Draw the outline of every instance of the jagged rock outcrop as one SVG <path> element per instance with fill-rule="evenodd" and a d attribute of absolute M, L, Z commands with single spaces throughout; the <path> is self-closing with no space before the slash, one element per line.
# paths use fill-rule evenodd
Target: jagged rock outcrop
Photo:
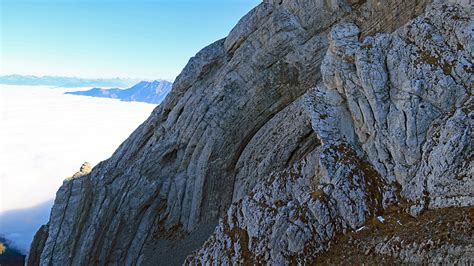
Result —
<path fill-rule="evenodd" d="M 360 227 L 366 222 L 366 216 L 373 215 L 381 209 L 383 185 L 377 174 L 368 163 L 360 159 L 350 147 L 343 143 L 335 143 L 317 148 L 305 158 L 287 170 L 273 174 L 255 186 L 251 193 L 238 202 L 233 204 L 219 224 L 212 237 L 204 244 L 203 248 L 187 259 L 189 264 L 220 264 L 267 263 L 277 265 L 291 263 L 309 263 L 315 260 L 317 254 L 325 250 L 337 231 Z M 319 165 L 313 164 L 319 161 Z"/>
<path fill-rule="evenodd" d="M 48 240 L 49 230 L 49 223 L 45 225 L 42 225 L 36 233 L 31 244 L 32 247 L 36 247 L 30 250 L 26 259 L 26 265 L 34 265 L 39 263 L 41 259 L 41 254 L 45 246 L 47 238 Z M 57 195 L 61 196 L 60 192 L 71 189 L 65 184 L 70 184 L 70 181 L 74 179 L 79 178 L 88 174 L 91 172 L 92 168 L 89 162 L 85 161 L 81 166 L 79 170 L 73 176 L 66 178 L 64 182 L 63 187 L 59 190 Z"/>
<path fill-rule="evenodd" d="M 391 208 L 397 208 L 416 216 L 427 209 L 473 205 L 472 146 L 471 142 L 473 65 L 472 7 L 465 1 L 437 2 L 425 12 L 425 7 L 432 1 L 345 1 L 265 1 L 245 16 L 226 38 L 210 45 L 193 57 L 173 85 L 173 89 L 164 101 L 152 114 L 118 149 L 110 159 L 99 164 L 90 173 L 66 181 L 58 192 L 48 227 L 43 228 L 44 244 L 32 245 L 30 264 L 80 265 L 89 264 L 180 264 L 188 256 L 186 263 L 310 263 L 329 248 L 335 236 L 362 227 L 375 215 L 381 215 Z"/>
<path fill-rule="evenodd" d="M 306 264 L 316 261 L 317 255 L 328 248 L 328 244 L 337 232 L 348 228 L 356 230 L 367 222 L 368 217 L 406 199 L 414 203 L 407 211 L 417 216 L 424 208 L 473 206 L 474 179 L 473 179 L 471 131 L 472 125 L 472 94 L 473 76 L 471 47 L 472 38 L 472 14 L 456 5 L 436 4 L 421 16 L 392 34 L 380 34 L 360 40 L 360 28 L 352 23 L 343 23 L 333 27 L 329 35 L 329 48 L 321 67 L 323 82 L 305 94 L 305 107 L 312 120 L 313 128 L 322 144 L 316 158 L 318 166 L 313 168 L 312 177 L 297 171 L 270 177 L 270 181 L 255 186 L 253 191 L 240 202 L 233 204 L 211 238 L 201 249 L 188 258 L 189 264 L 231 264 L 249 262 L 283 264 L 294 262 Z M 459 259 L 472 253 L 466 242 L 465 250 L 450 255 Z M 432 255 L 425 258 L 431 261 L 443 261 L 443 255 Z M 420 257 L 411 262 L 421 262 L 424 258 Z M 452 37 L 454 31 L 460 33 Z"/>
<path fill-rule="evenodd" d="M 362 43 L 358 38 L 359 30 L 354 24 L 345 24 L 335 27 L 330 35 L 331 44 L 321 68 L 324 84 L 308 94 L 316 95 L 313 119 L 314 130 L 325 129 L 323 115 L 336 121 L 335 125 L 342 125 L 346 132 L 339 134 L 333 130 L 325 133 L 331 138 L 343 138 L 354 145 L 362 148 L 373 166 L 386 182 L 401 184 L 403 196 L 424 206 L 439 207 L 472 205 L 474 181 L 472 177 L 472 163 L 465 157 L 470 155 L 472 117 L 472 89 L 474 82 L 472 63 L 472 14 L 458 6 L 438 4 L 429 9 L 427 13 L 391 35 L 383 34 L 365 38 Z M 352 123 L 340 120 L 348 118 L 344 111 L 351 115 Z M 338 104 L 326 107 L 326 102 L 337 102 Z M 327 108 L 334 108 L 334 112 L 327 112 Z"/>
<path fill-rule="evenodd" d="M 76 178 L 89 174 L 91 172 L 92 168 L 89 162 L 84 162 L 81 166 L 78 172 L 77 172 L 71 177 L 68 179 L 72 179 Z"/>

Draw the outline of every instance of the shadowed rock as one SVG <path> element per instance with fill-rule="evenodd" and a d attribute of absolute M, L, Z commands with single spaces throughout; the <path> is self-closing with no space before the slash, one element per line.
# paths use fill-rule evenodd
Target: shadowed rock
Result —
<path fill-rule="evenodd" d="M 334 237 L 364 225 L 373 216 L 409 200 L 405 209 L 415 216 L 426 208 L 472 205 L 473 195 L 470 131 L 472 120 L 472 10 L 462 1 L 436 4 L 424 11 L 430 1 L 304 1 L 263 1 L 243 18 L 226 38 L 209 45 L 192 58 L 177 78 L 169 95 L 144 123 L 119 147 L 112 157 L 96 166 L 89 174 L 66 180 L 58 192 L 51 216 L 44 245 L 32 246 L 32 252 L 42 255 L 29 263 L 72 265 L 95 264 L 181 264 L 189 254 L 186 263 L 310 263 L 329 248 Z"/>

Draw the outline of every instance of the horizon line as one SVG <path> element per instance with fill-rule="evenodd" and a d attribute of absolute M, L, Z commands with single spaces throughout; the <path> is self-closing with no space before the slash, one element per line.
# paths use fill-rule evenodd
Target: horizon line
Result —
<path fill-rule="evenodd" d="M 111 80 L 115 79 L 122 80 L 143 81 L 154 81 L 158 80 L 158 81 L 162 80 L 163 81 L 174 82 L 176 78 L 163 78 L 141 77 L 143 78 L 137 77 L 126 77 L 122 76 L 106 77 L 97 77 L 99 76 L 91 77 L 81 76 L 67 75 L 63 75 L 39 74 L 41 75 L 35 74 L 31 74 L 5 73 L 1 73 L 0 71 L 0 77 L 15 76 L 30 77 L 43 78 L 47 77 L 64 78 L 72 78 L 90 80 Z"/>

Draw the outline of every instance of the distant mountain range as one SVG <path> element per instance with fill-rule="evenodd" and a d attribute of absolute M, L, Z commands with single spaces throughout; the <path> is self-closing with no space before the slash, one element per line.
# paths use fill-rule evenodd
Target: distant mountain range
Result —
<path fill-rule="evenodd" d="M 123 101 L 130 101 L 145 102 L 149 103 L 158 104 L 162 102 L 166 96 L 170 91 L 172 86 L 171 82 L 163 80 L 156 80 L 152 82 L 142 81 L 135 85 L 127 89 L 121 89 L 115 88 L 107 89 L 95 88 L 86 91 L 82 91 L 66 92 L 68 94 L 87 96 L 107 98 L 112 98 L 119 99 Z"/>
<path fill-rule="evenodd" d="M 126 88 L 131 86 L 135 84 L 141 80 L 135 79 L 122 78 L 102 79 L 90 79 L 74 77 L 46 76 L 22 75 L 0 75 L 0 84 L 15 85 L 28 85 L 33 86 L 40 85 L 47 86 L 70 87 L 115 87 Z"/>

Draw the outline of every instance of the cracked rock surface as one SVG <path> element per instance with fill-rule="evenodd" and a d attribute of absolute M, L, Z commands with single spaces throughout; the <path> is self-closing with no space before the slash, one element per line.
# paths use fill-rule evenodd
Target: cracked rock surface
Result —
<path fill-rule="evenodd" d="M 63 184 L 57 193 L 49 222 L 38 231 L 28 257 L 28 265 L 116 265 L 237 264 L 260 263 L 274 264 L 313 263 L 334 251 L 334 244 L 341 238 L 371 224 L 375 216 L 405 215 L 417 220 L 452 208 L 460 218 L 474 205 L 472 149 L 474 25 L 472 5 L 465 0 L 435 1 L 351 1 L 341 0 L 329 1 L 265 0 L 240 20 L 228 37 L 209 45 L 192 58 L 177 78 L 169 95 L 114 153 L 112 157 L 89 170 L 87 166 Z M 369 255 L 408 262 L 447 262 L 442 254 L 458 259 L 472 260 L 472 238 L 466 230 L 457 231 L 461 240 L 438 245 L 438 252 L 418 247 L 432 245 L 428 238 L 410 242 L 419 246 L 383 245 L 379 243 L 400 243 L 404 240 L 401 229 L 386 239 L 366 238 L 358 240 L 370 244 Z"/>
<path fill-rule="evenodd" d="M 276 264 L 309 264 L 318 260 L 318 255 L 328 249 L 337 232 L 354 231 L 361 227 L 377 214 L 383 214 L 388 208 L 403 208 L 401 203 L 409 200 L 411 206 L 404 209 L 416 216 L 425 208 L 461 207 L 473 205 L 472 151 L 471 135 L 472 121 L 472 57 L 469 53 L 469 36 L 452 37 L 453 29 L 467 34 L 472 23 L 466 10 L 454 5 L 434 5 L 423 15 L 391 34 L 382 33 L 360 39 L 360 28 L 354 23 L 342 23 L 332 28 L 329 34 L 329 48 L 321 66 L 322 82 L 303 96 L 305 109 L 311 117 L 313 129 L 322 143 L 309 158 L 300 162 L 315 161 L 313 176 L 305 174 L 304 169 L 270 175 L 268 182 L 256 185 L 253 191 L 241 201 L 233 204 L 213 235 L 200 250 L 188 257 L 188 264 L 237 264 L 249 262 Z M 428 242 L 403 249 L 392 249 L 400 240 L 399 235 L 381 241 L 372 247 L 380 256 L 406 262 L 448 262 L 457 259 L 472 260 L 472 233 L 465 230 L 459 233 L 470 240 L 459 246 L 443 245 L 434 250 L 424 249 Z M 467 214 L 472 215 L 470 208 Z"/>

